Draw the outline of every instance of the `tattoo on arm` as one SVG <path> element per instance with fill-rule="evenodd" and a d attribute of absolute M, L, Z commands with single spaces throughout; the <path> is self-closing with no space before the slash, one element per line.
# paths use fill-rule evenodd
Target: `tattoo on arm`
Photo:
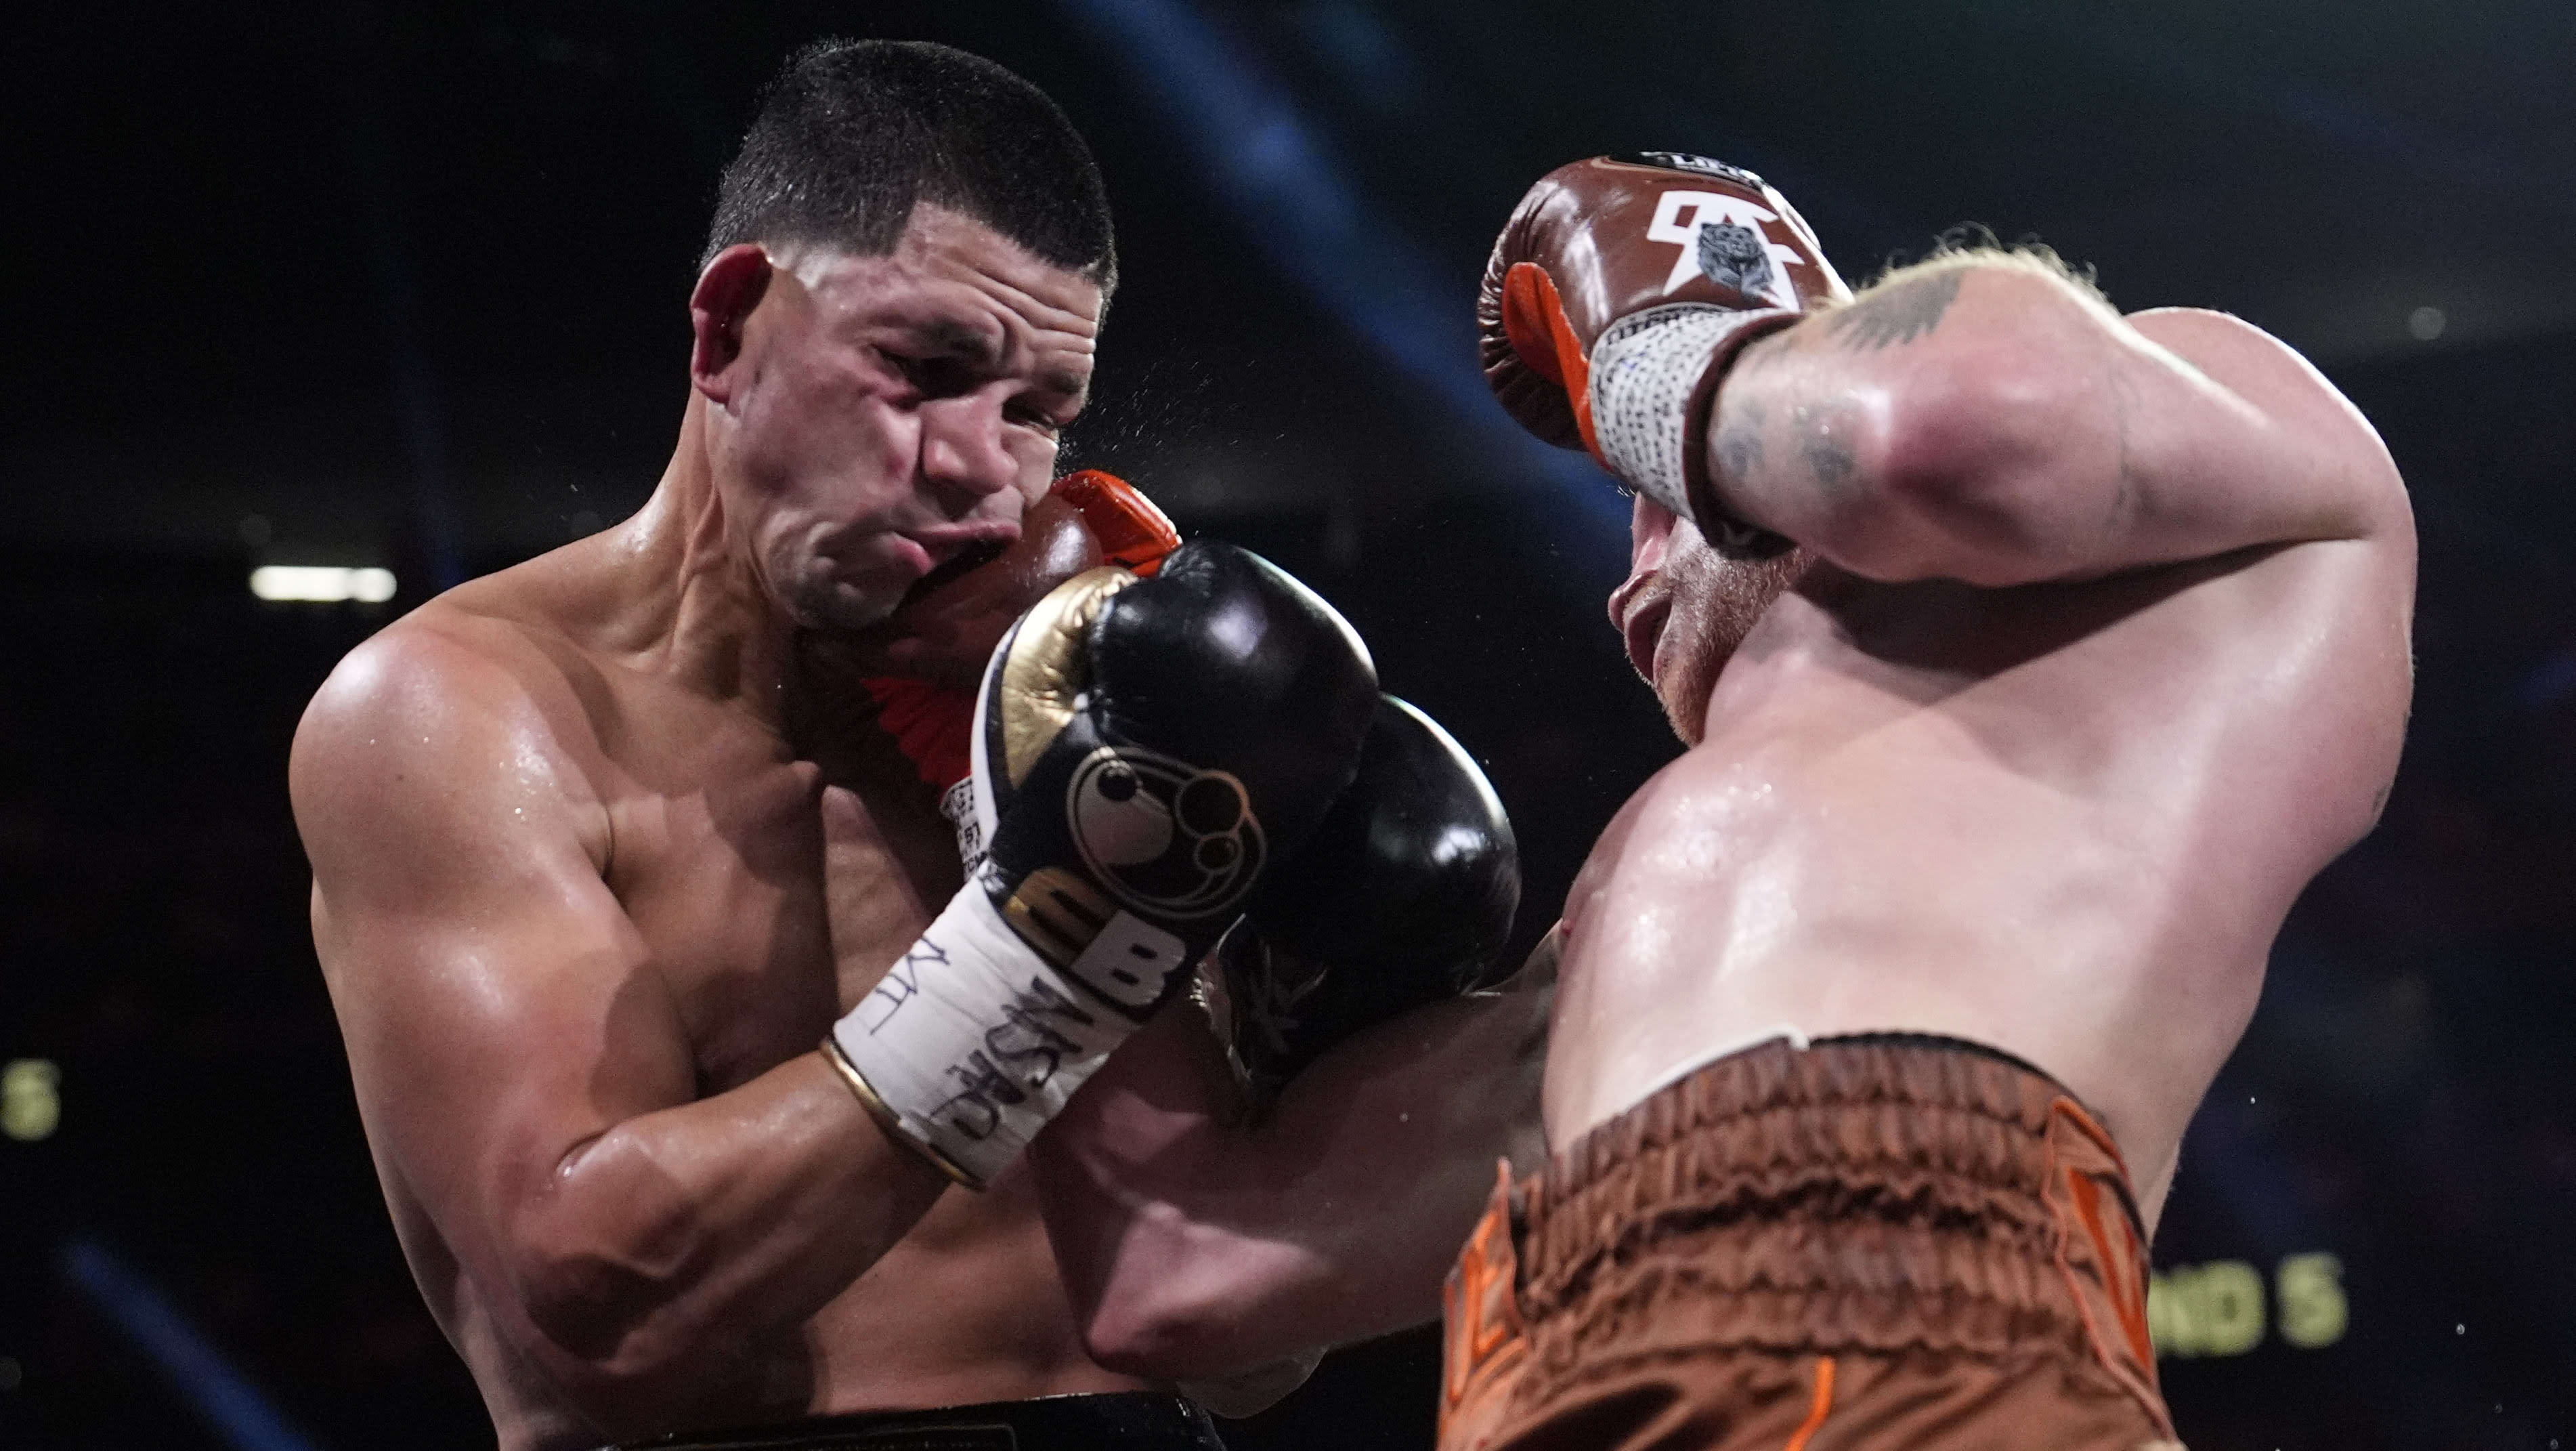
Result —
<path fill-rule="evenodd" d="M 1858 468 L 1852 440 L 1858 422 L 1856 412 L 1847 404 L 1831 402 L 1794 409 L 1794 423 L 1801 457 L 1820 491 L 1830 497 L 1846 494 Z"/>
<path fill-rule="evenodd" d="M 1955 267 L 1886 286 L 1825 317 L 1826 328 L 1851 351 L 1875 351 L 1911 342 L 1935 329 L 1958 294 L 1964 271 Z"/>
<path fill-rule="evenodd" d="M 1723 416 L 1715 440 L 1715 451 L 1723 477 L 1741 482 L 1762 466 L 1765 450 L 1759 434 L 1766 420 L 1765 410 L 1758 402 L 1747 401 L 1728 409 L 1721 394 L 1720 412 Z"/>

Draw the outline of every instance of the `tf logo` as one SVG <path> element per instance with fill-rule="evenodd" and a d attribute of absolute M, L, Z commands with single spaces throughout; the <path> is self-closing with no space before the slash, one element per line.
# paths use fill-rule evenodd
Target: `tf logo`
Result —
<path fill-rule="evenodd" d="M 1762 224 L 1779 220 L 1778 213 L 1750 198 L 1726 193 L 1679 190 L 1662 193 L 1647 232 L 1650 241 L 1675 244 L 1681 248 L 1662 290 L 1669 295 L 1696 273 L 1731 288 L 1750 300 L 1784 308 L 1798 305 L 1785 268 L 1807 261 L 1796 249 L 1770 240 Z"/>

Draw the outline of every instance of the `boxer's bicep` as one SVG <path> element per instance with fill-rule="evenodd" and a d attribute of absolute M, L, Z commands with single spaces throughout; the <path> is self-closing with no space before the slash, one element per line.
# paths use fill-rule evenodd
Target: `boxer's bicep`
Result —
<path fill-rule="evenodd" d="M 356 657 L 318 698 L 298 735 L 292 773 L 298 821 L 314 871 L 314 930 L 371 1137 L 479 1281 L 508 1284 L 527 1220 L 551 1195 L 568 1154 L 625 1118 L 689 1099 L 691 1062 L 672 1010 L 648 972 L 640 938 L 601 878 L 578 791 L 501 674 L 412 641 L 395 643 L 403 659 Z"/>
<path fill-rule="evenodd" d="M 2104 384 L 2117 319 L 2083 289 L 2041 268 L 2000 257 L 1936 260 L 1889 274 L 1845 305 L 1817 312 L 1744 350 L 1717 392 L 1706 441 L 1709 484 L 1733 517 L 1797 542 L 1811 554 L 1865 578 L 1892 582 L 1944 577 L 1997 586 L 2073 572 L 2100 549 L 2118 480 L 2114 392 Z"/>

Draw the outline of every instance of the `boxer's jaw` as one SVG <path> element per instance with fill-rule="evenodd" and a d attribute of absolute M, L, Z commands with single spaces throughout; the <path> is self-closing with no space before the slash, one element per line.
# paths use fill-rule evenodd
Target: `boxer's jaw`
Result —
<path fill-rule="evenodd" d="M 1731 560 L 1714 549 L 1694 526 L 1640 496 L 1632 523 L 1632 567 L 1629 577 L 1612 596 L 1610 612 L 1626 638 L 1631 664 L 1654 690 L 1678 738 L 1694 747 L 1704 739 L 1708 707 L 1720 674 L 1761 616 L 1806 566 L 1800 550 L 1761 561 Z"/>

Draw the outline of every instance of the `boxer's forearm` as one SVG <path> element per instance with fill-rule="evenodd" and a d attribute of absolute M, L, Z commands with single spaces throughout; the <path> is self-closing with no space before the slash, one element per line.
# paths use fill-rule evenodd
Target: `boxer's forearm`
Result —
<path fill-rule="evenodd" d="M 2087 304 L 2062 285 L 2029 274 L 1952 267 L 1884 282 L 1845 307 L 1818 314 L 1745 350 L 1722 383 L 1705 433 L 1707 479 L 1725 508 L 1856 574 L 1886 580 L 1948 577 L 2002 584 L 2042 576 L 2088 554 L 2084 532 L 2100 529 L 2120 463 L 2116 429 L 2087 414 L 2108 405 L 2095 368 L 2075 366 L 2065 355 L 2096 325 Z"/>
<path fill-rule="evenodd" d="M 883 1136 L 820 1055 L 804 1054 L 729 1092 L 629 1119 L 564 1155 L 546 1182 L 520 1197 L 509 1239 L 511 1295 L 497 1299 L 520 1306 L 534 1355 L 568 1392 L 612 1415 L 650 1420 L 654 1400 L 693 1399 L 724 1380 L 722 1365 L 800 1326 L 906 1234 L 949 1183 L 934 1167 Z"/>
<path fill-rule="evenodd" d="M 1221 1375 L 1313 1347 L 1376 1335 L 1436 1317 L 1442 1279 L 1492 1186 L 1497 1157 L 1534 1158 L 1543 1150 L 1537 1115 L 1549 993 L 1543 986 L 1425 1007 L 1352 1038 L 1293 1079 L 1274 1110 L 1254 1123 L 1228 1111 L 1228 1089 L 1203 1028 L 1163 1023 L 1122 1050 L 1031 1151 L 1052 1238 L 1094 1355 L 1116 1370 L 1171 1379 Z"/>
<path fill-rule="evenodd" d="M 2348 419 L 2307 406 L 2294 354 L 2231 319 L 2212 356 L 2170 350 L 2153 322 L 2124 320 L 2071 284 L 2026 264 L 1946 264 L 1894 276 L 1848 306 L 1823 313 L 1747 348 L 1721 385 L 1705 435 L 1707 480 L 1725 508 L 1860 576 L 1891 581 L 1946 577 L 1995 586 L 2095 575 L 2266 544 L 2351 535 L 2360 529 L 2353 468 L 2369 466 Z"/>

